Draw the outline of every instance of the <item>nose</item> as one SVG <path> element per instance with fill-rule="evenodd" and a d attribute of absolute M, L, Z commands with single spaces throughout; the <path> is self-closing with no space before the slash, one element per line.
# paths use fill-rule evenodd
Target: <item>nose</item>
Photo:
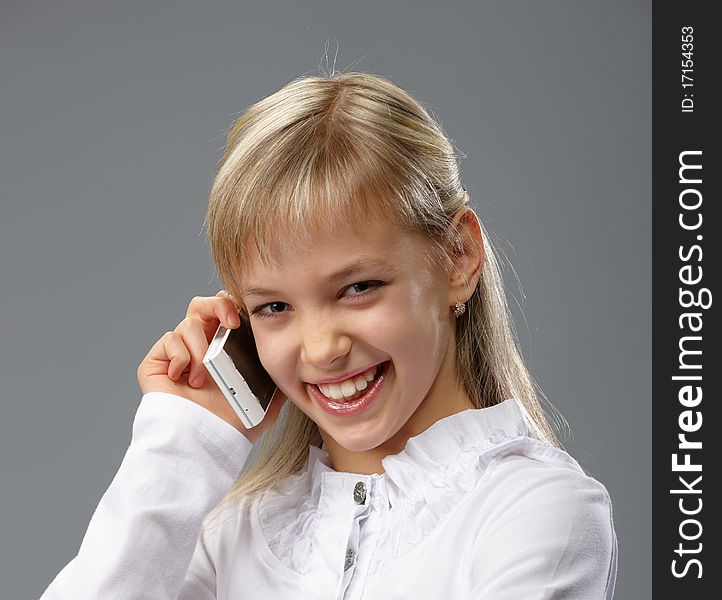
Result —
<path fill-rule="evenodd" d="M 342 330 L 336 321 L 323 314 L 315 318 L 310 318 L 305 320 L 301 328 L 302 342 L 301 359 L 308 364 L 312 364 L 320 369 L 327 369 L 333 367 L 336 360 L 348 354 L 351 346 L 351 340 Z"/>

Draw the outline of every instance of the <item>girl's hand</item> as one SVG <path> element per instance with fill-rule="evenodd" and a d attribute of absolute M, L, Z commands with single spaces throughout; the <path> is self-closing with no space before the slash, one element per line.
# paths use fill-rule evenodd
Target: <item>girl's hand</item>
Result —
<path fill-rule="evenodd" d="M 287 398 L 280 389 L 276 390 L 264 419 L 256 426 L 250 429 L 245 427 L 213 379 L 208 373 L 202 360 L 219 325 L 234 329 L 240 326 L 238 308 L 224 289 L 212 297 L 195 296 L 190 302 L 185 319 L 172 331 L 166 332 L 153 346 L 138 367 L 137 376 L 142 394 L 154 391 L 168 392 L 188 399 L 204 407 L 233 426 L 254 443 L 266 429 L 272 426 Z"/>

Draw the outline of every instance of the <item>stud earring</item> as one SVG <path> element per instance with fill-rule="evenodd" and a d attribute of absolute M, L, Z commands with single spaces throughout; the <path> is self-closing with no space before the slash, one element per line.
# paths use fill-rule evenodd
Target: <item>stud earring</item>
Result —
<path fill-rule="evenodd" d="M 457 318 L 461 316 L 465 312 L 466 308 L 465 303 L 461 301 L 457 301 L 455 307 L 454 314 Z"/>

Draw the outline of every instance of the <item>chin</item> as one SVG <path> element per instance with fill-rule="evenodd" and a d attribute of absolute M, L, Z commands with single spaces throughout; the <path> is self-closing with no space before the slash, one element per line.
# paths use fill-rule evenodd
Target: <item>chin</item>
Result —
<path fill-rule="evenodd" d="M 352 452 L 364 452 L 372 450 L 383 444 L 386 440 L 386 438 L 373 430 L 372 424 L 367 424 L 355 423 L 346 430 L 340 430 L 337 428 L 326 428 L 321 425 L 318 426 L 340 446 L 346 450 Z"/>
<path fill-rule="evenodd" d="M 377 441 L 370 441 L 367 439 L 355 439 L 351 440 L 336 440 L 342 447 L 351 452 L 364 452 L 372 450 L 382 444 L 385 440 L 381 439 Z"/>

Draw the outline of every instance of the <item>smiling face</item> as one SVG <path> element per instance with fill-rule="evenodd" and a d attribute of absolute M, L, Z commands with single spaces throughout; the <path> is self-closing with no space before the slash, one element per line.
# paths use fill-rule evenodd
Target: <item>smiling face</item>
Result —
<path fill-rule="evenodd" d="M 454 359 L 454 317 L 451 311 L 456 298 L 443 267 L 428 265 L 424 255 L 429 242 L 421 236 L 403 232 L 386 221 L 374 219 L 370 225 L 331 233 L 311 246 L 275 255 L 276 262 L 269 268 L 256 257 L 251 258 L 244 281 L 242 301 L 248 311 L 261 362 L 283 393 L 318 425 L 335 470 L 361 473 L 381 472 L 380 461 L 384 456 L 401 452 L 410 436 L 416 435 L 441 418 L 473 406 L 456 381 Z M 330 414 L 308 384 L 355 373 L 380 363 L 387 363 L 383 383 L 373 401 L 356 414 Z"/>

